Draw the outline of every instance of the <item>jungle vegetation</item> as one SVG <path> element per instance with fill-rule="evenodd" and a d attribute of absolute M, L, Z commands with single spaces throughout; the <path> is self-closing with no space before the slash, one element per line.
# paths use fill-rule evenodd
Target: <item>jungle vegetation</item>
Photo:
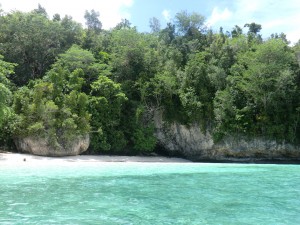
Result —
<path fill-rule="evenodd" d="M 300 41 L 291 46 L 284 33 L 276 33 L 263 39 L 260 33 L 262 26 L 253 22 L 242 27 L 236 26 L 229 31 L 214 32 L 205 25 L 205 18 L 198 13 L 178 12 L 171 22 L 161 29 L 159 19 L 151 18 L 149 22 L 151 32 L 140 32 L 127 20 L 123 20 L 116 26 L 109 30 L 103 29 L 99 14 L 93 10 L 85 12 L 86 26 L 76 22 L 69 16 L 62 17 L 57 13 L 51 19 L 45 9 L 40 6 L 30 12 L 13 11 L 8 13 L 1 12 L 0 24 L 0 145 L 4 148 L 14 148 L 12 139 L 17 136 L 46 136 L 55 141 L 58 136 L 68 139 L 77 135 L 90 133 L 91 138 L 90 153 L 111 152 L 127 152 L 136 153 L 153 151 L 158 143 L 154 135 L 155 129 L 152 118 L 154 110 L 162 110 L 165 121 L 171 122 L 175 121 L 188 125 L 197 123 L 203 129 L 210 129 L 217 141 L 228 135 L 240 134 L 250 137 L 262 137 L 295 144 L 300 144 Z"/>

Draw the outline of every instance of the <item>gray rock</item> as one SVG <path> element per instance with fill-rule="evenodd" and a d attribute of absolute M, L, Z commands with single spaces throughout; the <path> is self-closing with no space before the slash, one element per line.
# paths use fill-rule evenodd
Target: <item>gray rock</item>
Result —
<path fill-rule="evenodd" d="M 225 160 L 236 161 L 271 160 L 300 160 L 300 146 L 296 146 L 285 142 L 278 142 L 274 140 L 269 140 L 262 138 L 249 138 L 241 136 L 232 136 L 226 137 L 217 143 L 214 142 L 211 131 L 207 129 L 204 133 L 198 124 L 191 124 L 189 127 L 176 122 L 168 123 L 163 120 L 162 113 L 161 111 L 156 111 L 153 116 L 155 128 L 156 128 L 155 135 L 160 145 L 171 154 L 178 153 L 192 160 L 214 160 L 221 161 Z"/>
<path fill-rule="evenodd" d="M 85 135 L 83 136 L 79 136 L 67 142 L 68 143 L 61 141 L 63 140 L 58 140 L 58 142 L 53 145 L 53 143 L 49 143 L 49 140 L 45 138 L 35 137 L 15 138 L 14 141 L 18 150 L 18 151 L 35 155 L 46 156 L 74 156 L 80 154 L 85 151 L 86 151 L 88 147 L 90 142 L 89 135 Z"/>

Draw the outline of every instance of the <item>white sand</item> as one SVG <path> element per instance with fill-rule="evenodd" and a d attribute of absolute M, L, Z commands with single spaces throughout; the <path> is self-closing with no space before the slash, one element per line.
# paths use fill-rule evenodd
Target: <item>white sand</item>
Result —
<path fill-rule="evenodd" d="M 179 158 L 171 158 L 159 156 L 118 156 L 96 155 L 80 155 L 76 156 L 58 157 L 50 157 L 36 156 L 27 154 L 11 153 L 0 153 L 0 167 L 2 163 L 3 164 L 25 164 L 36 165 L 40 164 L 44 165 L 51 164 L 64 164 L 73 163 L 71 164 L 78 163 L 78 164 L 85 163 L 103 163 L 122 162 L 126 163 L 127 162 L 153 163 L 181 163 L 192 162 L 187 160 Z"/>

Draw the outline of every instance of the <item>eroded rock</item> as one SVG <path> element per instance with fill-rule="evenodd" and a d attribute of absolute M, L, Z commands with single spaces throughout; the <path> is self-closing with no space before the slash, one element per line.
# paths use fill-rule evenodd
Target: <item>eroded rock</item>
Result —
<path fill-rule="evenodd" d="M 175 122 L 171 123 L 167 123 L 163 120 L 161 112 L 158 111 L 154 113 L 154 122 L 156 130 L 155 135 L 157 138 L 159 144 L 167 151 L 171 154 L 179 153 L 189 159 L 197 161 L 204 160 L 229 161 L 242 161 L 265 160 L 300 160 L 300 146 L 296 146 L 285 142 L 277 142 L 273 140 L 269 140 L 262 138 L 249 138 L 241 136 L 227 137 L 217 143 L 215 143 L 212 136 L 212 132 L 208 130 L 203 132 L 198 124 L 191 124 L 189 127 Z"/>
<path fill-rule="evenodd" d="M 72 156 L 80 154 L 88 149 L 90 141 L 89 136 L 90 135 L 86 135 L 82 136 L 78 136 L 75 138 L 69 141 L 58 140 L 58 142 L 56 143 L 52 143 L 47 139 L 45 138 L 35 137 L 15 138 L 15 143 L 17 148 L 20 152 L 43 156 Z"/>

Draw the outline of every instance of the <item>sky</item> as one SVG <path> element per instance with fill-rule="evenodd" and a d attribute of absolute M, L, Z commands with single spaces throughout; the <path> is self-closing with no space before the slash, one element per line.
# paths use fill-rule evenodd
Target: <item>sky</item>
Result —
<path fill-rule="evenodd" d="M 14 10 L 18 10 L 27 12 L 37 8 L 38 4 L 45 8 L 50 18 L 57 12 L 62 16 L 67 15 L 72 16 L 73 19 L 83 24 L 85 23 L 84 16 L 85 11 L 94 9 L 100 13 L 100 20 L 103 24 L 103 28 L 108 29 L 113 27 L 123 19 L 127 19 L 141 32 L 145 32 L 149 31 L 149 19 L 156 16 L 160 21 L 163 29 L 167 22 L 172 22 L 176 13 L 185 10 L 190 13 L 195 12 L 203 15 L 206 19 L 206 24 L 217 32 L 222 25 L 224 31 L 231 31 L 235 25 L 242 27 L 247 23 L 255 22 L 262 25 L 262 32 L 263 38 L 267 38 L 270 34 L 283 32 L 292 43 L 296 43 L 300 38 L 300 0 L 83 0 L 0 0 L 1 7 L 4 12 L 10 12 Z M 248 32 L 245 27 L 244 32 Z"/>

